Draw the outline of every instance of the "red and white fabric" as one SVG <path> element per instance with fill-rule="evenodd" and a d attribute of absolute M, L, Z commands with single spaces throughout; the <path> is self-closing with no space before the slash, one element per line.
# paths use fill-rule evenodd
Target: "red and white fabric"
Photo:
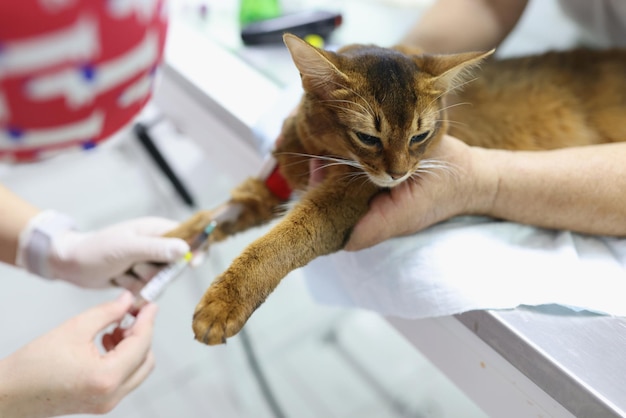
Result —
<path fill-rule="evenodd" d="M 165 0 L 20 0 L 0 2 L 0 161 L 20 162 L 35 161 L 68 149 L 92 148 L 113 135 L 132 121 L 149 99 L 157 67 L 162 58 L 167 26 Z"/>

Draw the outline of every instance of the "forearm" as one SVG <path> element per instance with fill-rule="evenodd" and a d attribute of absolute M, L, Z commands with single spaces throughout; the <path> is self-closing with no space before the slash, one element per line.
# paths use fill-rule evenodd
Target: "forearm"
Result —
<path fill-rule="evenodd" d="M 46 398 L 50 399 L 51 395 L 40 386 L 38 381 L 27 382 L 21 377 L 23 373 L 19 369 L 20 361 L 14 358 L 20 354 L 16 353 L 6 358 L 0 360 L 0 416 L 5 417 L 15 417 L 34 418 L 52 416 L 54 412 L 57 416 L 59 411 L 52 411 L 50 405 L 46 404 Z"/>
<path fill-rule="evenodd" d="M 0 261 L 9 264 L 15 264 L 19 234 L 26 226 L 31 219 L 41 211 L 16 195 L 4 186 L 0 185 Z"/>
<path fill-rule="evenodd" d="M 427 10 L 419 20 L 403 38 L 400 43 L 415 47 L 421 48 L 428 52 L 439 53 L 450 53 L 474 50 L 489 50 L 497 46 L 508 35 L 519 19 L 527 3 L 527 0 L 438 0 Z"/>
<path fill-rule="evenodd" d="M 491 194 L 484 196 L 482 214 L 521 223 L 550 228 L 572 230 L 577 232 L 601 235 L 626 236 L 626 142 L 548 151 L 513 152 L 497 150 L 478 150 L 482 155 L 482 163 L 491 177 Z"/>

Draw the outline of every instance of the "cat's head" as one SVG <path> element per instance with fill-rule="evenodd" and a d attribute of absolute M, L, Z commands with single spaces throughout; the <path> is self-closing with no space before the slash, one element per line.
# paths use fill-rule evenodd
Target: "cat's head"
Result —
<path fill-rule="evenodd" d="M 335 52 L 326 51 L 312 46 L 294 35 L 286 34 L 284 40 L 300 73 L 305 94 L 300 111 L 305 113 L 308 131 L 303 141 L 314 141 L 320 150 L 341 158 L 356 162 L 367 174 L 371 181 L 381 187 L 395 187 L 415 173 L 428 150 L 445 132 L 447 127 L 443 101 L 445 94 L 462 83 L 464 72 L 492 52 L 477 52 L 449 55 L 430 55 L 415 53 L 400 47 L 392 49 L 366 45 L 352 45 Z"/>

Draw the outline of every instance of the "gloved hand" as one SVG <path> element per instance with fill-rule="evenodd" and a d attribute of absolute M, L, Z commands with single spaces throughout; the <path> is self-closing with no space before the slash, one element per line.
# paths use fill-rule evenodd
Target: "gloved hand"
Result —
<path fill-rule="evenodd" d="M 117 284 L 136 292 L 156 271 L 146 263 L 152 262 L 167 263 L 178 261 L 189 249 L 188 243 L 178 238 L 163 238 L 163 234 L 177 226 L 177 222 L 157 217 L 147 217 L 130 220 L 93 232 L 84 233 L 73 230 L 71 220 L 63 215 L 47 210 L 35 217 L 20 236 L 17 260 L 17 264 L 42 277 L 64 280 L 85 288 L 102 288 Z M 135 265 L 139 265 L 134 278 L 123 274 Z"/>

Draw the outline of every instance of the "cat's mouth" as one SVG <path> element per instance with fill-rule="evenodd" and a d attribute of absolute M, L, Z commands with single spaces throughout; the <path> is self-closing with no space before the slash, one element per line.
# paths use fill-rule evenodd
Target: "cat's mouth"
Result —
<path fill-rule="evenodd" d="M 387 174 L 377 175 L 370 175 L 370 180 L 376 185 L 383 188 L 392 188 L 398 186 L 410 177 L 412 173 L 408 173 L 403 176 L 395 178 Z"/>

